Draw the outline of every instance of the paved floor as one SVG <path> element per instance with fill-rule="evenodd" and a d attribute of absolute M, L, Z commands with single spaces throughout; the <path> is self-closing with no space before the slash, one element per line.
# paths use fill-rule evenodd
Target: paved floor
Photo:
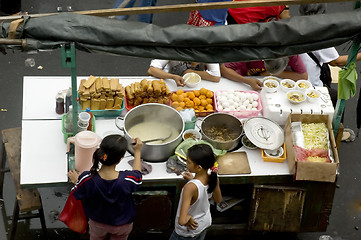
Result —
<path fill-rule="evenodd" d="M 329 235 L 336 240 L 357 240 L 361 238 L 361 213 L 361 190 L 360 186 L 361 176 L 361 141 L 359 137 L 353 143 L 342 143 L 340 151 L 340 174 L 337 182 L 339 186 L 336 191 L 329 227 L 326 233 L 306 233 L 294 235 L 284 234 L 264 234 L 254 237 L 245 237 L 242 239 L 260 239 L 317 240 L 321 234 Z M 10 52 L 6 55 L 0 55 L 0 108 L 8 111 L 0 111 L 0 129 L 21 126 L 22 92 L 22 76 L 68 76 L 70 71 L 61 67 L 59 49 L 51 52 L 42 52 L 37 54 L 15 53 Z M 90 54 L 82 52 L 77 52 L 77 69 L 78 75 L 87 76 L 91 74 L 96 75 L 145 75 L 151 59 L 114 56 L 99 54 Z M 49 239 L 77 239 L 78 236 L 63 228 L 63 224 L 55 220 L 57 214 L 63 207 L 69 189 L 65 187 L 60 188 L 46 188 L 40 189 L 44 205 L 49 235 Z M 23 0 L 23 10 L 32 13 L 40 13 L 55 12 L 59 6 L 65 10 L 69 5 L 75 10 L 84 10 L 106 8 L 111 8 L 114 0 L 97 1 L 93 0 L 49 0 L 45 1 L 33 0 Z M 28 223 L 20 224 L 17 239 L 40 239 L 40 225 L 38 220 L 32 220 Z M 6 174 L 4 194 L 4 200 L 1 207 L 2 215 L 12 215 L 13 202 L 15 196 L 12 183 L 9 174 Z M 185 22 L 187 18 L 187 13 L 175 13 L 171 15 L 161 14 L 154 16 L 154 23 L 162 26 Z M 356 97 L 346 103 L 345 126 L 356 130 L 355 118 Z M 329 12 L 344 11 L 353 9 L 353 3 L 337 3 L 329 5 Z M 6 239 L 7 228 L 2 218 L 0 218 L 0 239 Z M 24 61 L 28 58 L 34 58 L 36 62 L 35 68 L 25 67 Z M 341 54 L 347 53 L 348 45 L 336 47 Z M 174 0 L 175 3 L 189 3 L 193 0 Z M 297 15 L 296 7 L 291 7 L 291 15 Z M 166 5 L 167 0 L 158 0 L 158 5 Z M 239 237 L 229 236 L 222 236 L 229 239 L 240 239 Z M 147 239 L 160 239 L 152 236 L 146 236 Z M 207 237 L 207 239 L 215 239 L 221 236 Z M 37 66 L 43 66 L 43 70 L 38 70 Z M 358 64 L 358 72 L 360 72 L 360 64 Z M 39 151 L 41 151 L 41 143 L 39 143 Z"/>

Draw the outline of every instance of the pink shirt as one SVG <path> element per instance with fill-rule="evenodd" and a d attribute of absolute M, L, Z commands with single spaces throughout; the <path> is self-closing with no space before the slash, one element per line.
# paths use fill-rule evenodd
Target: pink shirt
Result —
<path fill-rule="evenodd" d="M 242 76 L 256 76 L 260 74 L 261 73 L 266 71 L 262 60 L 257 60 L 259 61 L 243 62 L 239 62 L 225 63 L 225 66 L 232 69 Z M 301 74 L 307 72 L 306 68 L 299 55 L 294 55 L 296 56 L 291 56 L 288 65 L 285 70 L 290 71 L 292 71 Z"/>

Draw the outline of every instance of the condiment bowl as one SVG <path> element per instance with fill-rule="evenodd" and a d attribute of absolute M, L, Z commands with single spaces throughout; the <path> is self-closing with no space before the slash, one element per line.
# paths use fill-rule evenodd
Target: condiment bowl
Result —
<path fill-rule="evenodd" d="M 279 82 L 276 80 L 270 79 L 263 81 L 263 87 L 267 92 L 271 93 L 276 92 L 279 87 Z"/>
<path fill-rule="evenodd" d="M 241 139 L 242 145 L 244 146 L 248 149 L 252 150 L 257 149 L 257 146 L 256 146 L 248 139 L 246 135 L 243 135 Z"/>
<path fill-rule="evenodd" d="M 186 73 L 183 77 L 183 78 L 185 81 L 187 87 L 191 88 L 195 88 L 200 82 L 201 81 L 201 77 L 196 73 L 190 72 L 192 73 Z"/>
<path fill-rule="evenodd" d="M 306 94 L 301 91 L 295 90 L 291 90 L 286 93 L 287 98 L 290 102 L 294 104 L 298 104 L 304 102 L 306 99 Z"/>
<path fill-rule="evenodd" d="M 289 92 L 287 91 L 292 90 L 296 88 L 296 82 L 290 79 L 283 79 L 280 84 L 281 89 L 285 92 Z"/>
<path fill-rule="evenodd" d="M 201 140 L 202 138 L 201 133 L 198 131 L 194 129 L 187 129 L 189 130 L 185 130 L 182 135 L 183 140 L 190 138 L 192 138 L 196 140 Z"/>
<path fill-rule="evenodd" d="M 302 91 L 304 92 L 312 87 L 312 85 L 310 81 L 306 80 L 298 80 L 296 83 L 296 90 Z"/>
<path fill-rule="evenodd" d="M 284 150 L 282 146 L 277 149 L 273 150 L 264 149 L 264 153 L 269 157 L 278 158 L 282 156 L 284 152 Z"/>
<path fill-rule="evenodd" d="M 320 92 L 314 89 L 310 89 L 306 91 L 307 100 L 310 102 L 317 102 L 321 95 Z"/>

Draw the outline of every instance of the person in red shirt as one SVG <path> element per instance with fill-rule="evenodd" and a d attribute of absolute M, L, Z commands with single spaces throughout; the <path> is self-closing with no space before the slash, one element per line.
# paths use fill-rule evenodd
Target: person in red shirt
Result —
<path fill-rule="evenodd" d="M 284 57 L 271 60 L 261 60 L 246 62 L 239 62 L 225 63 L 221 65 L 221 72 L 222 76 L 231 80 L 244 83 L 249 85 L 254 90 L 261 90 L 263 85 L 261 80 L 257 78 L 252 78 L 249 76 L 267 76 L 272 75 L 281 78 L 294 79 L 292 80 L 308 79 L 306 68 L 298 54 L 297 56 Z"/>
<path fill-rule="evenodd" d="M 289 12 L 289 8 L 285 4 L 280 6 L 269 6 L 259 7 L 237 8 L 232 8 L 228 9 L 228 13 L 227 20 L 228 24 L 241 24 L 253 22 L 267 22 L 290 17 Z M 233 0 L 236 1 L 244 1 L 242 0 Z"/>

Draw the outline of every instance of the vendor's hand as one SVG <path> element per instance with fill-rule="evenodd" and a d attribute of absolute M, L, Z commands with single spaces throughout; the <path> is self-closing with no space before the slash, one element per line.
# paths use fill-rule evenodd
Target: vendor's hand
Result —
<path fill-rule="evenodd" d="M 182 175 L 185 180 L 190 180 L 194 178 L 193 174 L 189 172 L 183 172 Z"/>
<path fill-rule="evenodd" d="M 143 142 L 138 138 L 134 138 L 132 139 L 132 143 L 131 145 L 134 151 L 141 151 L 143 144 Z"/>
<path fill-rule="evenodd" d="M 185 86 L 184 80 L 185 81 L 183 78 L 183 77 L 176 75 L 175 74 L 173 78 L 177 85 L 178 86 Z"/>
<path fill-rule="evenodd" d="M 194 230 L 198 227 L 198 223 L 192 218 L 194 217 L 190 217 L 190 218 L 186 224 L 187 228 L 187 231 L 191 230 L 190 229 Z"/>
<path fill-rule="evenodd" d="M 69 171 L 67 175 L 71 181 L 72 183 L 76 184 L 78 180 L 78 178 L 80 174 L 79 172 L 74 169 L 73 169 Z"/>
<path fill-rule="evenodd" d="M 263 84 L 259 79 L 253 78 L 252 77 L 250 84 L 249 84 L 252 88 L 252 89 L 257 91 L 262 89 Z"/>

